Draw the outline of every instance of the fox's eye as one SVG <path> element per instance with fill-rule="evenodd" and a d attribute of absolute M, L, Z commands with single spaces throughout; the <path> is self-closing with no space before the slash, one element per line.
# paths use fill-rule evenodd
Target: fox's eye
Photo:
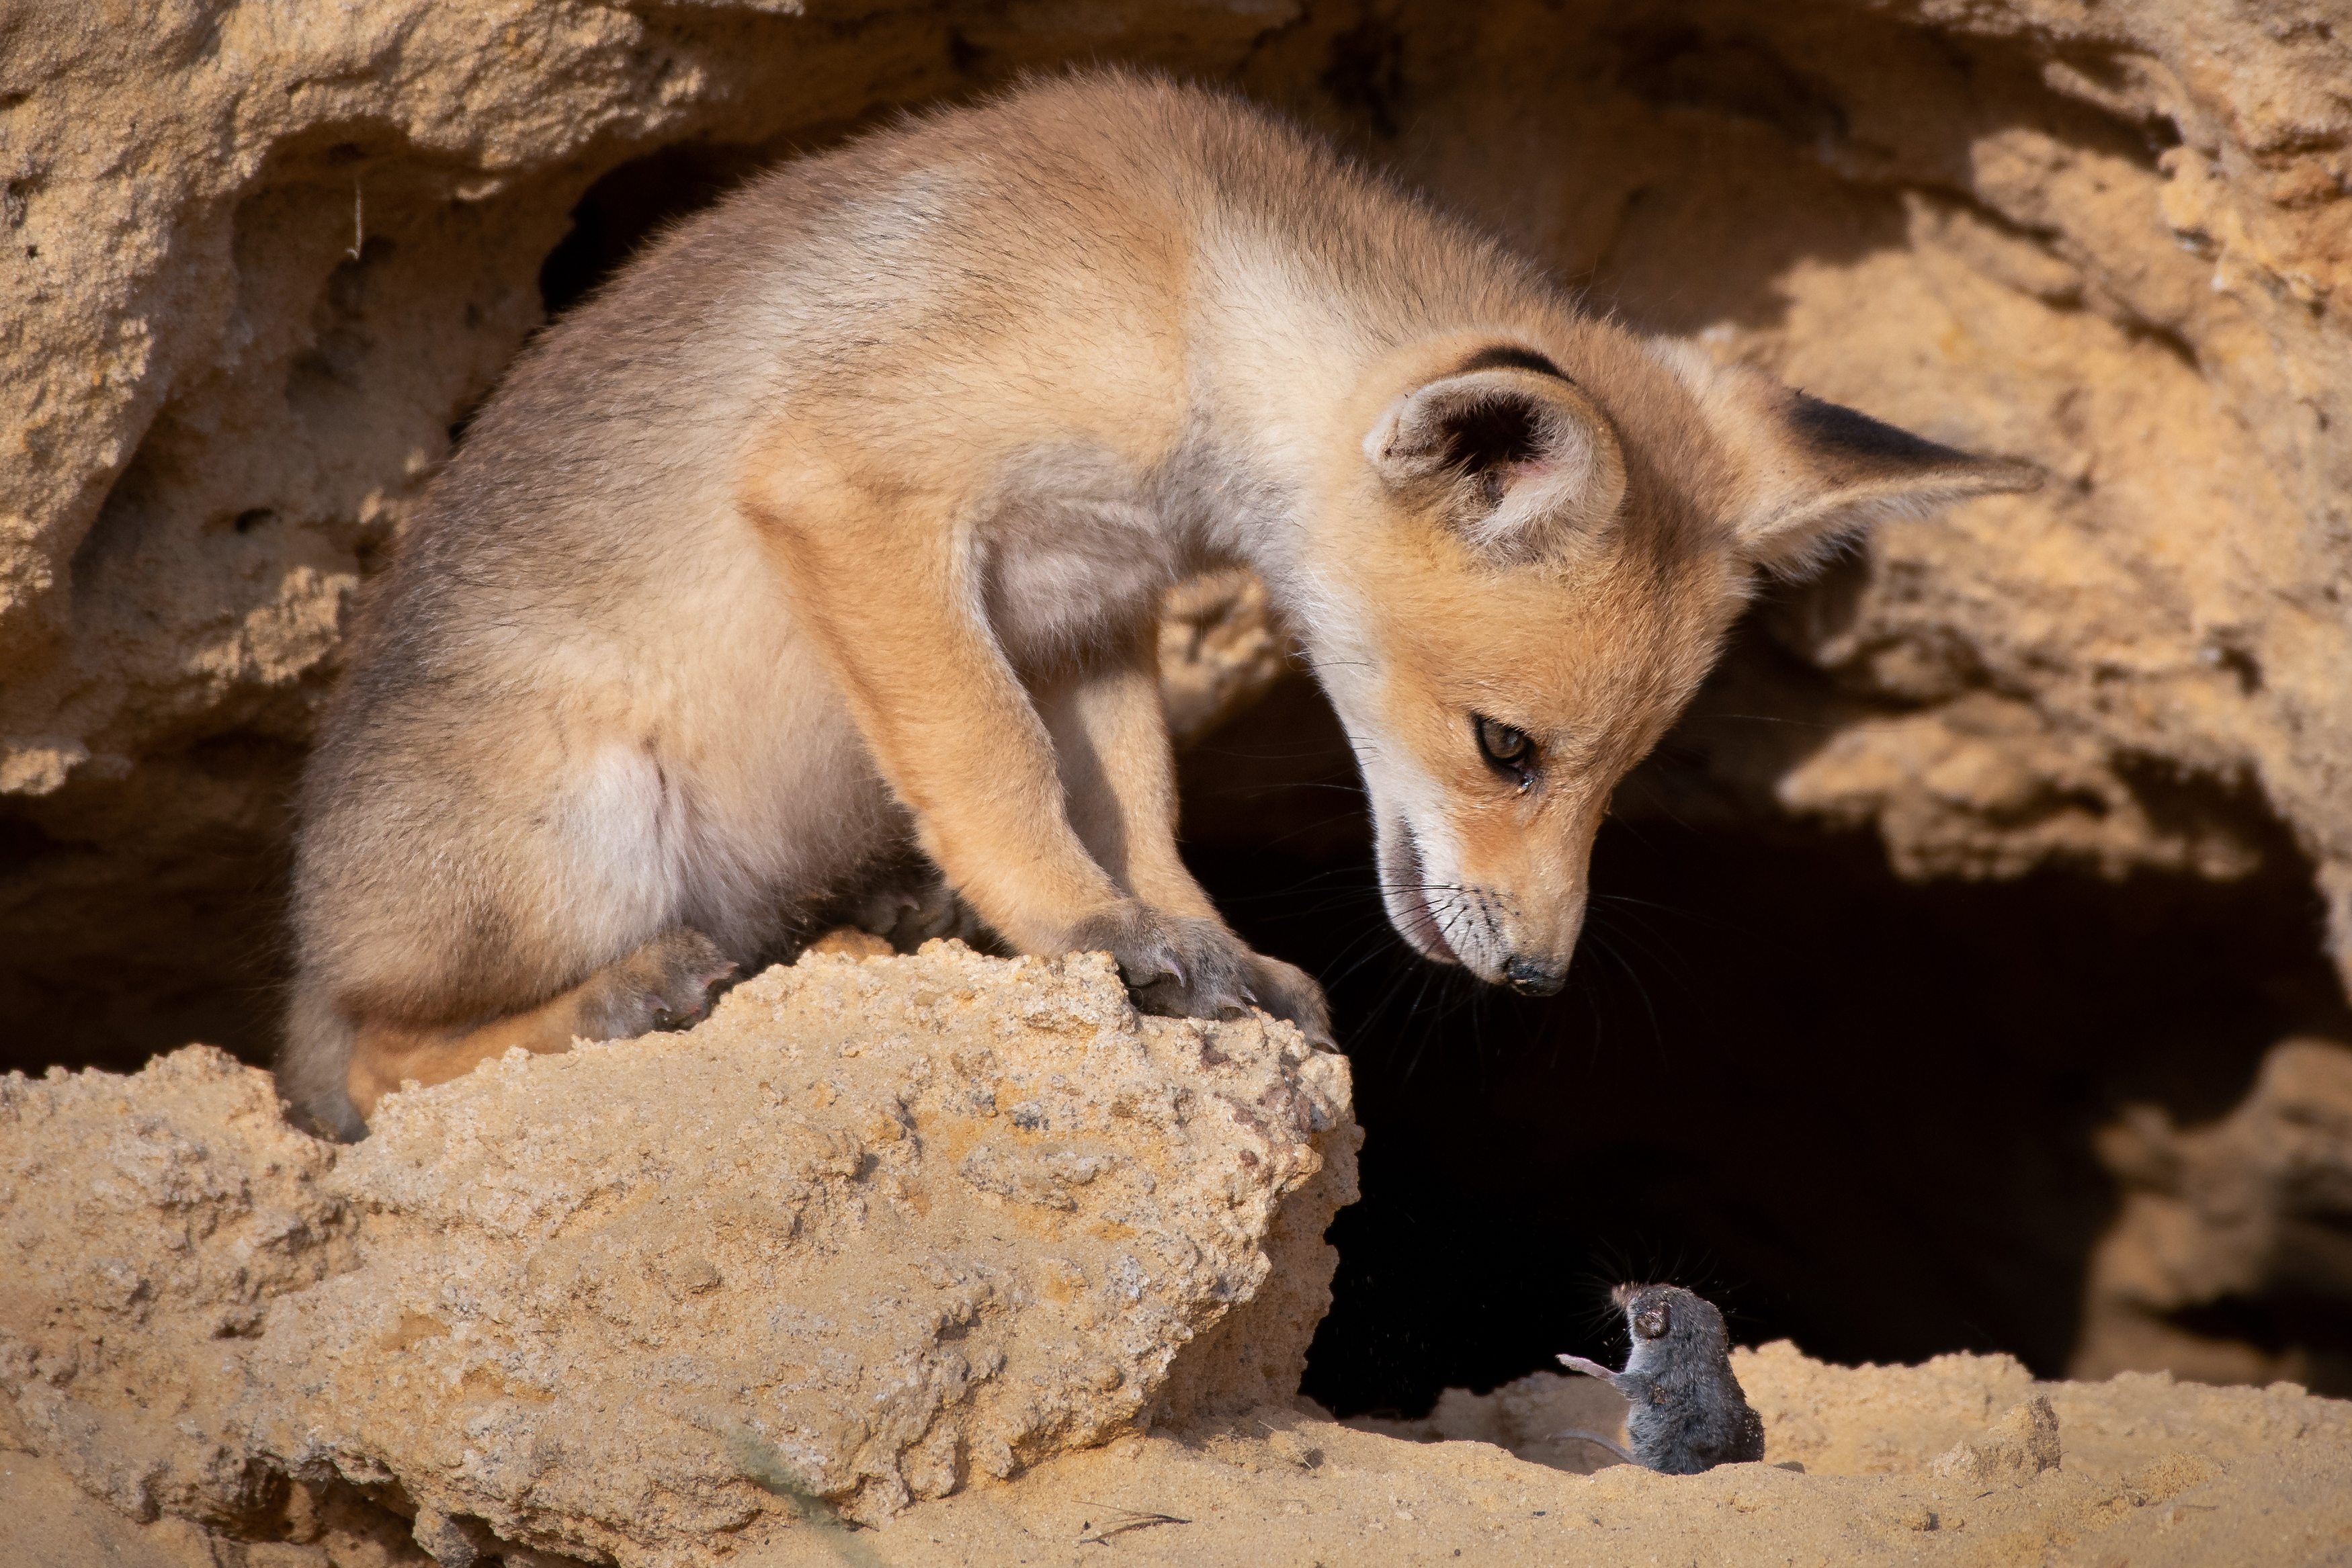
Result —
<path fill-rule="evenodd" d="M 1536 749 L 1530 738 L 1522 731 L 1483 716 L 1473 716 L 1477 743 L 1483 757 L 1491 766 L 1516 778 L 1523 789 L 1532 781 Z"/>

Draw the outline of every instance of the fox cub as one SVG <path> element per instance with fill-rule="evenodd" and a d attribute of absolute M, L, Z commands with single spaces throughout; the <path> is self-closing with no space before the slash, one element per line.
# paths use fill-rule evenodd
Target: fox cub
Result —
<path fill-rule="evenodd" d="M 1255 1004 L 1328 1042 L 1325 1001 L 1308 975 L 1241 944 L 1183 866 L 1154 662 L 1154 606 L 1180 576 L 1221 564 L 1253 567 L 1303 643 L 1361 761 L 1389 917 L 1420 953 L 1529 994 L 1559 988 L 1582 921 L 1589 847 L 1614 782 L 1655 743 L 1708 668 L 1759 569 L 1800 570 L 1876 512 L 2030 485 L 2030 470 L 1969 456 L 1584 314 L 1531 264 L 1244 101 L 1114 72 L 1045 81 L 782 167 L 668 235 L 517 360 L 370 594 L 303 790 L 294 911 L 299 957 L 280 1078 L 299 1116 L 329 1136 L 360 1137 L 377 1098 L 406 1080 L 442 1082 L 514 1045 L 547 1051 L 683 1021 L 730 971 L 781 956 L 840 918 L 912 941 L 966 909 L 1019 951 L 1107 950 L 1147 1010 L 1210 1017 Z"/>

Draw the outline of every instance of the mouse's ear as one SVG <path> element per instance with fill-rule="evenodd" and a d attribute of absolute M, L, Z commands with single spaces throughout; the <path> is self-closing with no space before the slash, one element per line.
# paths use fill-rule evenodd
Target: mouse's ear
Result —
<path fill-rule="evenodd" d="M 1871 524 L 1891 515 L 1918 515 L 1970 496 L 2035 489 L 2042 472 L 2028 463 L 1977 455 L 1935 443 L 1849 408 L 1814 398 L 1748 366 L 1718 366 L 1693 347 L 1675 343 L 1660 350 L 1695 396 L 1706 425 L 1732 458 L 1731 493 L 1721 503 L 1738 554 L 1780 576 L 1802 577 L 1826 561 L 1842 545 Z"/>

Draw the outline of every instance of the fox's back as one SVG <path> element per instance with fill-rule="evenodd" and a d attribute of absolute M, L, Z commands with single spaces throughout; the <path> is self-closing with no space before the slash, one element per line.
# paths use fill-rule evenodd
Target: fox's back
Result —
<path fill-rule="evenodd" d="M 868 811 L 872 780 L 740 495 L 752 464 L 819 453 L 879 484 L 961 486 L 980 526 L 1029 527 L 1033 538 L 996 541 L 1007 559 L 1045 549 L 1049 584 L 1013 582 L 1003 594 L 1008 622 L 1039 607 L 1082 622 L 1102 599 L 1129 617 L 1201 550 L 1160 526 L 1186 486 L 1169 478 L 1208 400 L 1195 349 L 1219 244 L 1255 246 L 1346 188 L 1402 209 L 1407 204 L 1259 110 L 1164 82 L 1113 73 L 1034 86 L 1003 101 L 923 119 L 768 173 L 666 235 L 527 349 L 478 416 L 381 580 L 371 585 L 306 791 L 314 835 L 339 820 L 460 818 L 519 772 L 571 767 L 604 735 L 642 736 L 703 791 L 712 840 L 796 842 L 805 818 Z M 1365 250 L 1362 239 L 1321 246 L 1343 263 Z M 1219 324 L 1258 344 L 1265 334 L 1225 319 Z"/>
<path fill-rule="evenodd" d="M 1516 313 L 1545 291 L 1520 262 L 1243 100 L 1115 71 L 1039 84 L 1006 99 L 924 119 L 767 173 L 667 235 L 525 351 L 481 413 L 420 520 L 419 539 L 438 536 L 458 517 L 474 542 L 563 517 L 573 526 L 628 533 L 628 511 L 699 493 L 724 497 L 745 445 L 780 424 L 903 451 L 1017 419 L 1027 403 L 1063 418 L 1107 391 L 1137 406 L 1181 390 L 1208 337 L 1225 331 L 1318 333 L 1336 361 L 1474 316 Z"/>

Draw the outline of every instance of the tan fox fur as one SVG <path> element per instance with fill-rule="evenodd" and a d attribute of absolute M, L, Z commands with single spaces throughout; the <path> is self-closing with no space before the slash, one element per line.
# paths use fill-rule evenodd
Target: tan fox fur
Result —
<path fill-rule="evenodd" d="M 1019 951 L 1108 950 L 1144 1007 L 1207 1017 L 1254 1003 L 1329 1040 L 1316 982 L 1237 940 L 1181 862 L 1151 623 L 1168 585 L 1213 564 L 1252 566 L 1305 644 L 1361 760 L 1391 921 L 1422 953 L 1532 993 L 1559 988 L 1581 923 L 1589 846 L 1614 782 L 1657 740 L 1706 671 L 1759 568 L 1801 567 L 1877 510 L 2030 484 L 2028 471 L 1955 453 L 1584 314 L 1531 265 L 1243 101 L 1124 73 L 1048 80 L 781 168 L 668 235 L 525 352 L 481 414 L 367 605 L 304 792 L 294 920 L 300 954 L 281 1080 L 300 1116 L 345 1138 L 399 1082 L 446 1080 L 516 1044 L 540 1051 L 678 1022 L 730 969 L 780 957 L 843 915 L 911 941 L 967 909 Z"/>

